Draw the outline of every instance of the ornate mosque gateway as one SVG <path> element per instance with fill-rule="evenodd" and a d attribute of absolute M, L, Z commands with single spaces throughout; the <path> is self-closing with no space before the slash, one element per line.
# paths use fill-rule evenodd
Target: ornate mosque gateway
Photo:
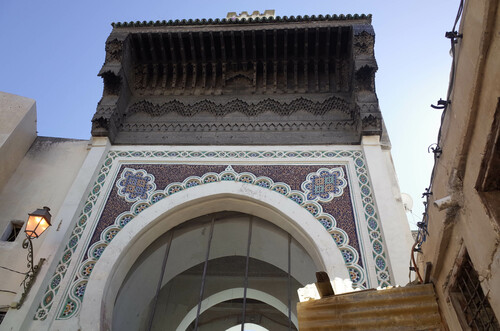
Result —
<path fill-rule="evenodd" d="M 377 68 L 374 56 L 374 35 L 369 16 L 327 16 L 316 17 L 196 20 L 168 22 L 114 23 L 114 28 L 106 43 L 106 61 L 100 73 L 104 80 L 104 92 L 93 120 L 93 136 L 108 136 L 113 144 L 194 144 L 243 145 L 357 144 L 361 143 L 361 134 L 382 134 L 382 122 L 374 87 L 374 75 Z"/>
<path fill-rule="evenodd" d="M 327 272 L 337 293 L 406 283 L 411 239 L 391 159 L 389 144 L 375 92 L 374 34 L 370 15 L 324 16 L 116 23 L 106 43 L 106 60 L 100 72 L 105 87 L 92 122 L 92 146 L 59 213 L 72 221 L 63 223 L 59 247 L 49 261 L 30 313 L 27 329 L 140 330 L 234 330 L 244 323 L 263 330 L 297 330 L 297 289 L 315 281 L 315 271 Z"/>

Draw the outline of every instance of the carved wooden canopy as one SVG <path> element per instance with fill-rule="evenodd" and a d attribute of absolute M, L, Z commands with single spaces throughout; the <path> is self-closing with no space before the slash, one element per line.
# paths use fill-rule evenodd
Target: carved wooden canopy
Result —
<path fill-rule="evenodd" d="M 99 74 L 104 80 L 104 92 L 93 118 L 92 135 L 107 136 L 117 144 L 357 144 L 363 134 L 382 134 L 382 122 L 374 87 L 374 76 L 377 68 L 373 52 L 374 34 L 370 16 L 358 15 L 260 19 L 211 20 L 115 23 L 106 44 L 106 60 Z"/>

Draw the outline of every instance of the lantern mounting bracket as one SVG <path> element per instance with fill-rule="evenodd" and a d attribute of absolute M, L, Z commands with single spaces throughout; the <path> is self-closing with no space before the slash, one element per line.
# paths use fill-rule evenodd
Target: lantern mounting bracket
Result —
<path fill-rule="evenodd" d="M 24 273 L 8 268 L 4 267 L 1 268 L 25 275 L 21 285 L 23 285 L 23 292 L 20 297 L 19 301 L 11 303 L 10 307 L 14 309 L 20 309 L 30 289 L 35 281 L 38 274 L 46 258 L 41 258 L 37 264 L 35 265 L 33 261 L 34 257 L 32 239 L 37 238 L 49 227 L 51 226 L 51 220 L 50 207 L 43 207 L 43 209 L 38 209 L 29 214 L 28 222 L 24 231 L 26 236 L 22 244 L 23 249 L 28 249 L 27 262 L 28 271 Z"/>
<path fill-rule="evenodd" d="M 23 286 L 24 290 L 19 301 L 11 304 L 11 308 L 18 309 L 21 307 L 25 299 L 41 268 L 41 267 L 45 260 L 45 258 L 40 259 L 37 265 L 34 265 L 33 260 L 33 248 L 31 236 L 27 236 L 24 240 L 22 246 L 24 249 L 28 249 L 27 262 L 28 270 L 25 274 L 25 277 L 21 284 Z"/>

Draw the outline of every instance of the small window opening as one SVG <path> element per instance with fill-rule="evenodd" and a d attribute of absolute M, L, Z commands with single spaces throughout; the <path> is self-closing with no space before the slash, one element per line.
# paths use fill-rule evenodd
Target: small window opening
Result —
<path fill-rule="evenodd" d="M 0 311 L 0 323 L 1 325 L 5 317 L 7 312 L 5 311 Z"/>
<path fill-rule="evenodd" d="M 500 226 L 500 173 L 498 170 L 500 167 L 500 97 L 499 99 L 489 135 L 487 137 L 487 143 L 484 151 L 484 155 L 479 173 L 478 180 L 476 186 L 477 190 L 492 218 L 496 219 L 497 222 Z"/>
<path fill-rule="evenodd" d="M 478 330 L 492 330 L 490 331 L 500 330 L 500 327 L 487 298 L 484 294 L 476 271 L 473 266 L 468 253 L 465 253 L 462 264 L 459 268 L 454 286 L 452 287 L 451 292 L 453 298 L 453 302 L 461 323 L 467 326 L 463 329 Z"/>
<path fill-rule="evenodd" d="M 3 241 L 13 242 L 17 238 L 18 234 L 22 232 L 22 228 L 25 222 L 21 221 L 10 221 L 1 239 Z"/>

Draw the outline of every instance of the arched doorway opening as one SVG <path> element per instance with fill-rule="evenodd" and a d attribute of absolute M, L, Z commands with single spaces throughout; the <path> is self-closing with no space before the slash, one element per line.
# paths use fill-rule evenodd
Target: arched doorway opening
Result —
<path fill-rule="evenodd" d="M 252 323 L 271 330 L 297 330 L 296 309 L 298 288 L 315 281 L 314 275 L 318 268 L 303 247 L 285 231 L 264 219 L 238 212 L 219 212 L 193 219 L 174 228 L 157 239 L 141 254 L 129 271 L 119 291 L 115 304 L 112 324 L 114 330 L 224 330 L 243 323 Z"/>
<path fill-rule="evenodd" d="M 80 322 L 83 330 L 111 330 L 116 300 L 125 278 L 140 255 L 157 239 L 176 226 L 192 219 L 205 215 L 222 211 L 235 211 L 262 218 L 287 232 L 303 246 L 319 270 L 325 270 L 331 277 L 336 294 L 352 290 L 348 271 L 341 253 L 332 237 L 310 212 L 295 202 L 274 191 L 255 185 L 229 181 L 196 186 L 179 192 L 161 200 L 140 213 L 118 233 L 106 248 L 95 266 L 86 288 L 80 315 Z"/>

